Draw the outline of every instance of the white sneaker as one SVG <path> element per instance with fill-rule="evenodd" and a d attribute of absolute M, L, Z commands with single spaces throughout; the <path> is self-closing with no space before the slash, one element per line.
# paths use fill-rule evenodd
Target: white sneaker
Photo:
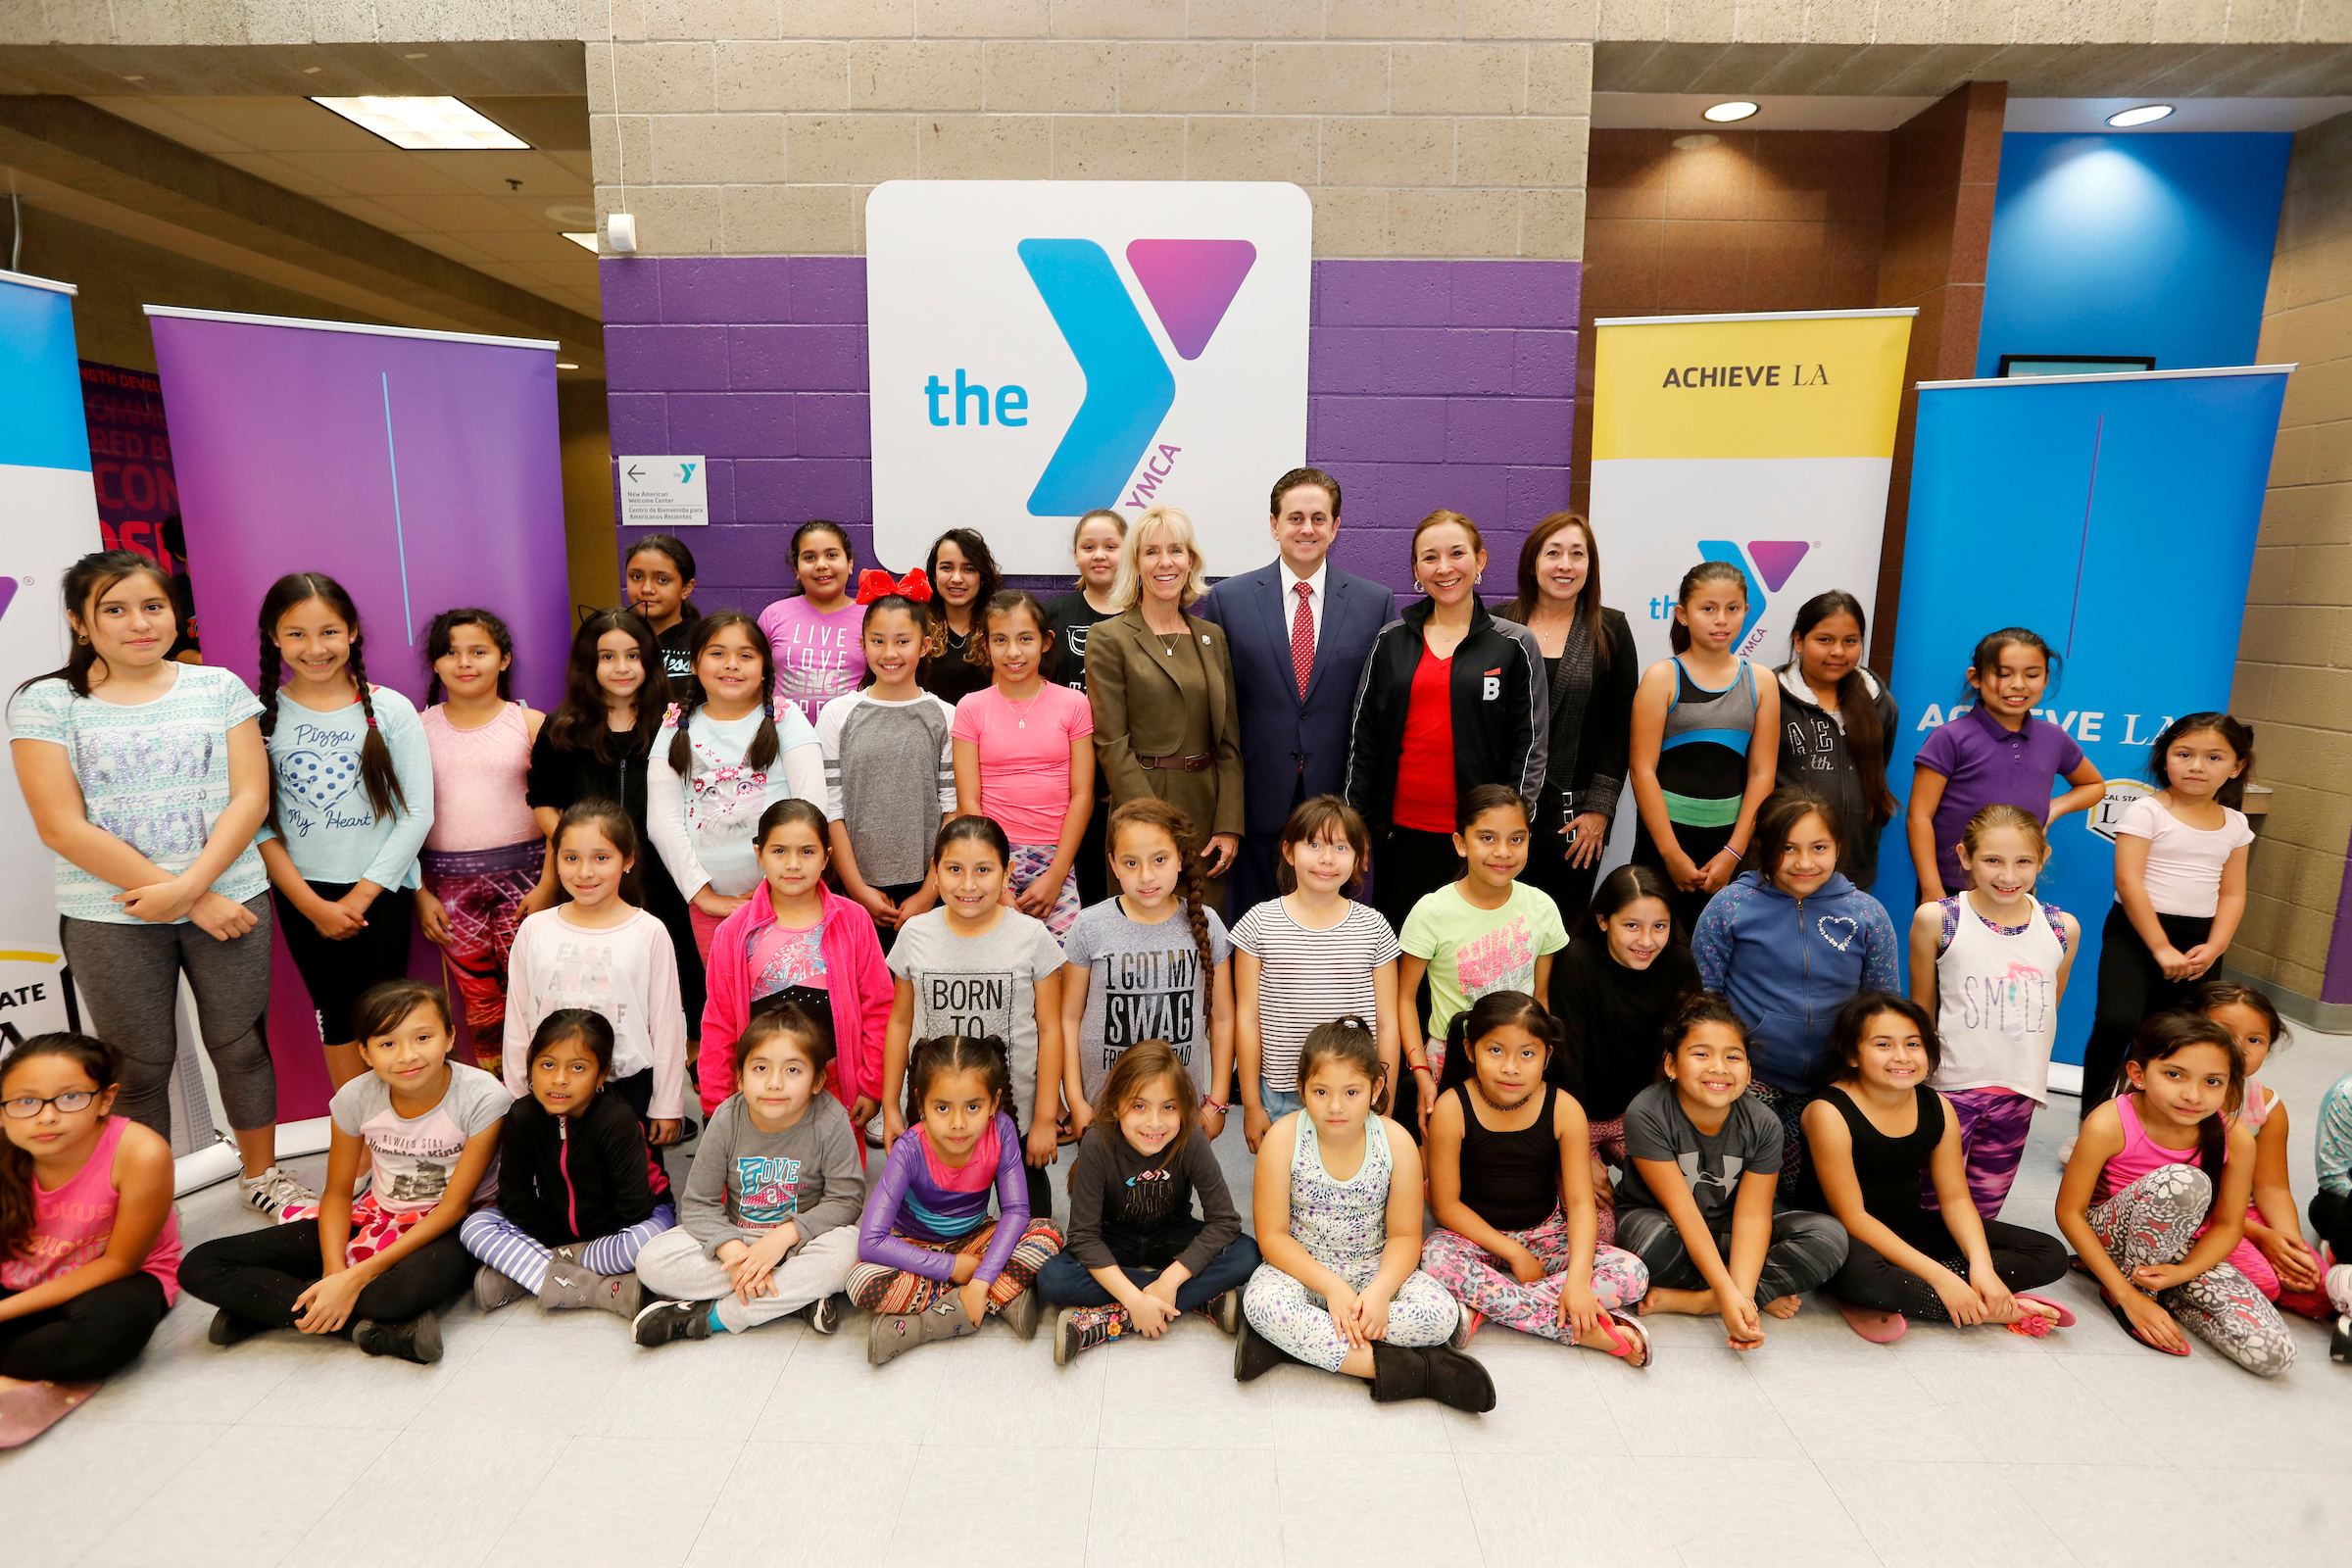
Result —
<path fill-rule="evenodd" d="M 318 1197 L 285 1170 L 273 1164 L 257 1177 L 238 1175 L 237 1182 L 244 1202 L 253 1209 L 276 1219 L 289 1204 L 317 1204 Z"/>
<path fill-rule="evenodd" d="M 2324 1280 L 2325 1292 L 2339 1314 L 2352 1315 L 2352 1264 L 2337 1263 L 2328 1269 Z"/>

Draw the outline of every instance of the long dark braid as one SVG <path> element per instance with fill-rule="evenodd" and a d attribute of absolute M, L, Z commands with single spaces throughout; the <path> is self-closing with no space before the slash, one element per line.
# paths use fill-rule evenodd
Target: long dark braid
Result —
<path fill-rule="evenodd" d="M 1182 869 L 1181 893 L 1199 956 L 1203 1002 L 1213 995 L 1213 948 L 1208 927 L 1203 875 L 1199 862 L 1195 830 L 1189 815 L 1169 803 L 1148 797 L 1124 803 L 1112 811 L 1105 834 L 1109 854 L 1115 857 L 1119 834 L 1128 825 L 1150 826 L 1166 834 L 1177 849 Z"/>
<path fill-rule="evenodd" d="M 357 689 L 367 727 L 361 746 L 362 778 L 376 817 L 406 812 L 405 794 L 388 746 L 381 734 L 373 709 L 369 685 L 364 666 L 364 653 L 355 626 L 347 666 Z"/>

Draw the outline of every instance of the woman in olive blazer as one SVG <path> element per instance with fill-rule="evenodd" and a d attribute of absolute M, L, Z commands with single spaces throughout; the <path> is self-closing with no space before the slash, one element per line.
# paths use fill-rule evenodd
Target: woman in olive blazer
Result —
<path fill-rule="evenodd" d="M 1087 650 L 1087 676 L 1099 763 L 1113 805 L 1152 797 L 1182 808 L 1206 842 L 1201 848 L 1206 903 L 1223 912 L 1223 876 L 1237 854 L 1245 817 L 1237 703 L 1230 655 L 1222 628 L 1184 612 L 1204 590 L 1203 568 L 1189 518 L 1179 510 L 1157 506 L 1146 512 L 1126 534 L 1111 599 L 1121 612 L 1091 628 Z"/>

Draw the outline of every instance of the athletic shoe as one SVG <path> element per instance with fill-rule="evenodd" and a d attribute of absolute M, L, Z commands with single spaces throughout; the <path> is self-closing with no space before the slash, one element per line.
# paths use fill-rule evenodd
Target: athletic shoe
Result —
<path fill-rule="evenodd" d="M 711 1302 L 662 1299 L 644 1306 L 632 1320 L 632 1340 L 640 1347 L 653 1348 L 679 1340 L 708 1340 L 713 1332 L 709 1318 Z"/>
<path fill-rule="evenodd" d="M 1241 1291 L 1237 1289 L 1224 1292 L 1207 1303 L 1208 1314 L 1217 1327 L 1230 1337 L 1238 1334 L 1243 1315 Z"/>
<path fill-rule="evenodd" d="M 1133 1322 L 1123 1307 L 1114 1306 L 1105 1308 L 1063 1308 L 1056 1317 L 1054 1357 L 1056 1365 L 1065 1365 L 1085 1350 L 1134 1333 Z"/>
<path fill-rule="evenodd" d="M 362 1318 L 353 1327 L 353 1340 L 366 1353 L 375 1356 L 391 1356 L 425 1365 L 436 1363 L 444 1353 L 437 1315 L 429 1310 L 406 1320 L 383 1322 Z"/>
<path fill-rule="evenodd" d="M 529 1298 L 533 1294 L 523 1285 L 487 1264 L 483 1264 L 476 1271 L 473 1286 L 473 1297 L 478 1309 L 486 1314 L 518 1300 Z"/>
<path fill-rule="evenodd" d="M 317 1204 L 318 1197 L 291 1174 L 273 1164 L 258 1176 L 238 1175 L 237 1184 L 243 1202 L 255 1210 L 276 1219 L 287 1206 Z"/>
<path fill-rule="evenodd" d="M 2352 1314 L 2352 1264 L 2336 1263 L 2328 1269 L 2324 1277 L 2324 1288 L 2330 1301 L 2339 1314 Z"/>
<path fill-rule="evenodd" d="M 843 1298 L 837 1293 L 826 1295 L 807 1304 L 798 1313 L 816 1334 L 827 1336 L 835 1334 L 839 1328 L 842 1315 L 841 1305 Z"/>
<path fill-rule="evenodd" d="M 1458 1312 L 1456 1329 L 1447 1342 L 1449 1348 L 1457 1351 L 1463 1349 L 1486 1320 L 1485 1315 L 1477 1310 L 1463 1305 Z"/>

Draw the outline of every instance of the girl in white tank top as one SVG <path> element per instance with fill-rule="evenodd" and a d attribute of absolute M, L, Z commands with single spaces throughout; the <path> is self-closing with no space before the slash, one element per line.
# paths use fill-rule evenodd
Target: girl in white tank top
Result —
<path fill-rule="evenodd" d="M 1957 852 L 1974 884 L 1966 893 L 1921 906 L 1911 928 L 1912 999 L 1935 1014 L 1942 1054 L 1932 1086 L 1946 1095 L 1960 1122 L 1967 1178 L 1981 1216 L 1995 1217 L 2015 1177 L 2034 1110 L 2045 1102 L 2059 1006 L 2081 932 L 2076 918 L 2034 897 L 2034 887 L 2048 853 L 2041 824 L 2024 809 L 1996 803 L 1978 811 L 1965 826 Z"/>

